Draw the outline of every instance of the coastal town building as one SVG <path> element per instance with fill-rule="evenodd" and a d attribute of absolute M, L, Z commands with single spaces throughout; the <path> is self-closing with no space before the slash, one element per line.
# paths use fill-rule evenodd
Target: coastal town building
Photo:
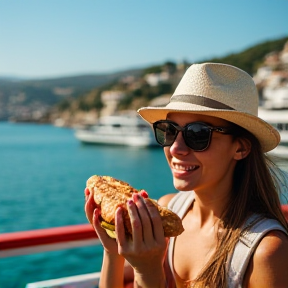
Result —
<path fill-rule="evenodd" d="M 271 109 L 288 109 L 288 43 L 287 41 L 282 51 L 274 51 L 266 55 L 262 66 L 258 68 L 257 72 L 254 76 L 254 80 L 258 88 L 260 96 L 260 104 L 266 108 Z"/>

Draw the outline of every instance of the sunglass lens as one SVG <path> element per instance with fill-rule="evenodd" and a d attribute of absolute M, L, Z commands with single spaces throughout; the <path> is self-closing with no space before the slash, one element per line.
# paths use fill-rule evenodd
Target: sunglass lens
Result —
<path fill-rule="evenodd" d="M 175 137 L 177 133 L 177 131 L 175 127 L 169 123 L 165 122 L 159 122 L 154 126 L 156 139 L 160 145 L 164 146 L 168 146 L 172 145 L 175 139 Z"/>
<path fill-rule="evenodd" d="M 185 130 L 185 134 L 184 138 L 187 146 L 191 148 L 195 151 L 201 151 L 205 150 L 208 146 L 210 141 L 210 136 L 211 132 L 209 128 L 203 124 L 199 123 L 193 123 L 189 125 L 188 125 Z"/>

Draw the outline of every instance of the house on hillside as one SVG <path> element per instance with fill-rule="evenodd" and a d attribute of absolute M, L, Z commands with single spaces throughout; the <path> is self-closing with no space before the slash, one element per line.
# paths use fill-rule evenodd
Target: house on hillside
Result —
<path fill-rule="evenodd" d="M 282 51 L 278 52 L 274 51 L 266 55 L 263 66 L 258 69 L 254 77 L 254 80 L 258 88 L 260 96 L 260 102 L 265 108 L 272 109 L 279 109 L 288 108 L 288 41 L 284 47 Z"/>
<path fill-rule="evenodd" d="M 110 90 L 112 91 L 103 91 L 101 95 L 101 101 L 103 102 L 104 106 L 104 107 L 101 111 L 101 116 L 111 115 L 115 113 L 117 109 L 117 106 L 120 100 L 122 100 L 125 96 L 126 94 L 122 91 Z"/>

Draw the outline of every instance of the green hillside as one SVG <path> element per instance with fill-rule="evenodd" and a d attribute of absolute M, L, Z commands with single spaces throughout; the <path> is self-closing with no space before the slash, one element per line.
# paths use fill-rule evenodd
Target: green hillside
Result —
<path fill-rule="evenodd" d="M 255 73 L 257 69 L 263 62 L 264 57 L 271 52 L 276 51 L 281 51 L 288 40 L 288 36 L 280 39 L 271 41 L 267 41 L 254 46 L 247 49 L 241 52 L 228 55 L 224 57 L 219 58 L 215 58 L 203 60 L 200 62 L 213 62 L 224 63 L 236 66 L 245 71 L 251 75 Z"/>

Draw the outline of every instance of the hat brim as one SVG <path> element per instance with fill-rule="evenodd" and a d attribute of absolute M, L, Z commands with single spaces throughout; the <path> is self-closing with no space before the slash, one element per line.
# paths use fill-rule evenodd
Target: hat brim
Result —
<path fill-rule="evenodd" d="M 194 104 L 189 103 L 183 103 L 180 102 L 176 103 L 170 103 L 165 107 L 143 107 L 138 110 L 139 115 L 146 121 L 152 124 L 157 121 L 166 119 L 168 113 L 177 112 L 193 114 L 198 114 L 216 117 L 223 119 L 236 124 L 244 128 L 253 134 L 259 141 L 262 147 L 263 152 L 267 152 L 275 148 L 279 144 L 280 140 L 280 134 L 274 127 L 258 117 L 247 113 L 234 110 L 222 110 L 210 108 Z"/>

